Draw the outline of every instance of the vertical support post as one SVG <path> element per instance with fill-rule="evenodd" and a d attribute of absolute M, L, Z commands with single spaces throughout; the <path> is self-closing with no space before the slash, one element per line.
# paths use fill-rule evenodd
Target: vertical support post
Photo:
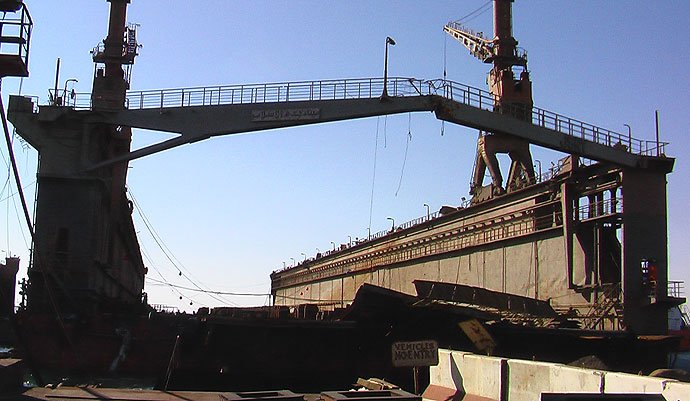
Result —
<path fill-rule="evenodd" d="M 386 37 L 385 48 L 384 69 L 383 86 L 382 98 L 384 98 L 388 97 L 387 87 L 388 73 L 388 47 L 390 43 L 390 45 L 394 45 L 396 44 L 394 40 L 390 37 L 388 36 Z"/>
<path fill-rule="evenodd" d="M 666 171 L 649 169 L 644 170 L 629 168 L 623 171 L 622 189 L 623 193 L 623 222 L 622 231 L 623 245 L 622 249 L 623 259 L 622 284 L 624 312 L 624 321 L 627 328 L 637 334 L 666 334 L 668 322 L 667 317 L 668 304 L 663 302 L 667 297 L 668 259 Z M 657 293 L 654 301 L 643 290 L 640 263 L 645 259 L 654 259 L 657 263 Z"/>
<path fill-rule="evenodd" d="M 660 156 L 660 147 L 659 126 L 659 112 L 657 109 L 655 112 L 655 118 L 656 146 L 656 157 Z"/>
<path fill-rule="evenodd" d="M 561 183 L 561 205 L 563 224 L 563 230 L 565 254 L 565 260 L 568 285 L 569 289 L 574 287 L 573 268 L 573 212 L 572 201 L 570 198 L 570 192 L 567 183 Z"/>
<path fill-rule="evenodd" d="M 58 88 L 59 79 L 60 65 L 60 58 L 57 59 L 56 68 L 56 73 L 54 87 L 54 95 L 53 93 L 54 98 L 53 101 L 54 105 L 59 105 L 57 104 Z"/>

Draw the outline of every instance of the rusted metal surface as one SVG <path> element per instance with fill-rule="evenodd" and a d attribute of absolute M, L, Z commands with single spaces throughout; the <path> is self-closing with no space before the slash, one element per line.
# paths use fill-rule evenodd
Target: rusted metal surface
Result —
<path fill-rule="evenodd" d="M 378 401 L 421 401 L 421 396 L 415 395 L 399 389 L 391 389 L 389 390 L 365 391 L 366 392 L 350 391 L 329 391 L 321 393 L 321 399 L 324 401 L 342 401 L 349 400 Z"/>
<path fill-rule="evenodd" d="M 563 219 L 557 201 L 529 202 L 535 195 L 524 195 L 524 205 L 510 207 L 498 212 L 472 209 L 462 209 L 451 215 L 444 216 L 428 224 L 423 224 L 404 230 L 397 230 L 371 243 L 362 243 L 358 247 L 302 264 L 298 268 L 272 274 L 272 286 L 274 290 L 297 284 L 302 284 L 392 265 L 468 249 L 475 247 L 516 239 L 560 227 Z"/>
<path fill-rule="evenodd" d="M 288 390 L 284 390 L 265 392 L 213 392 L 179 391 L 168 391 L 133 389 L 98 388 L 88 387 L 62 387 L 53 389 L 37 387 L 20 394 L 0 396 L 0 400 L 21 400 L 25 401 L 36 400 L 54 401 L 59 400 L 95 400 L 142 401 L 236 401 L 240 400 L 251 401 L 302 401 L 306 398 L 301 394 L 296 394 Z"/>
<path fill-rule="evenodd" d="M 537 317 L 554 318 L 558 316 L 555 310 L 547 302 L 531 298 L 503 293 L 482 288 L 458 284 L 436 282 L 421 280 L 415 280 L 414 284 L 418 292 L 418 296 L 422 298 L 455 302 L 461 304 L 471 305 L 498 310 L 498 311 L 522 314 Z"/>

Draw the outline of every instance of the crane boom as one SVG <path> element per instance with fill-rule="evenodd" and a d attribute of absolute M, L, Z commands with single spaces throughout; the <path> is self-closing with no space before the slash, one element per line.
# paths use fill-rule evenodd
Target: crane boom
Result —
<path fill-rule="evenodd" d="M 488 63 L 492 63 L 493 51 L 493 45 L 491 41 L 483 37 L 483 32 L 475 32 L 467 28 L 456 22 L 450 22 L 444 26 L 444 31 L 458 41 L 469 50 L 472 55 L 483 62 Z"/>

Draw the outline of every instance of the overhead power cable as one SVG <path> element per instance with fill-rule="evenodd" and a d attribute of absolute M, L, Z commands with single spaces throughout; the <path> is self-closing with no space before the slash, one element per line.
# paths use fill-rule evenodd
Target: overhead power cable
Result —
<path fill-rule="evenodd" d="M 236 296 L 251 296 L 262 297 L 267 296 L 272 294 L 262 293 L 245 293 L 233 292 L 219 291 L 207 290 L 177 285 L 164 281 L 159 280 L 152 278 L 148 277 L 146 278 L 154 283 L 162 285 L 166 285 L 174 288 L 207 294 L 221 295 Z"/>
<path fill-rule="evenodd" d="M 169 287 L 172 292 L 176 293 L 180 300 L 184 298 L 192 302 L 197 302 L 203 306 L 207 306 L 197 300 L 187 296 L 178 289 L 171 283 L 167 281 L 165 277 L 156 266 L 152 259 L 148 254 L 147 250 L 142 243 L 140 246 L 142 254 L 147 261 L 149 266 L 161 277 L 161 280 L 152 279 L 151 277 L 146 277 L 147 280 L 151 280 L 162 284 L 159 285 L 165 285 Z"/>
<path fill-rule="evenodd" d="M 178 272 L 178 274 L 184 278 L 201 292 L 209 290 L 204 288 L 198 283 L 190 277 L 190 275 L 183 273 L 182 270 L 188 271 L 172 253 L 168 247 L 164 243 L 162 239 L 155 230 L 139 204 L 129 188 L 128 187 L 127 191 L 142 221 L 152 237 L 154 241 L 168 260 Z M 225 303 L 234 304 L 232 301 L 218 297 L 211 292 L 207 294 L 213 299 L 221 304 Z"/>

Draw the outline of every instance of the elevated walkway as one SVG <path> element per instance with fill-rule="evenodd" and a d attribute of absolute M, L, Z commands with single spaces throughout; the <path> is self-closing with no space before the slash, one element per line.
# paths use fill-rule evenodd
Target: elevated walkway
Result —
<path fill-rule="evenodd" d="M 661 160 L 665 170 L 672 170 L 673 160 L 665 157 L 665 143 L 642 140 L 537 107 L 533 107 L 531 118 L 524 122 L 524 110 L 496 109 L 494 96 L 486 91 L 448 80 L 425 80 L 398 77 L 387 79 L 388 96 L 382 97 L 384 82 L 382 78 L 328 80 L 199 87 L 127 92 L 125 110 L 93 109 L 91 94 L 76 94 L 68 107 L 41 107 L 42 120 L 53 120 L 70 111 L 91 111 L 89 121 L 109 123 L 181 134 L 176 138 L 134 151 L 123 157 L 91 166 L 95 168 L 115 162 L 134 159 L 187 143 L 191 143 L 216 136 L 325 122 L 418 111 L 433 111 L 439 119 L 486 131 L 505 134 L 525 139 L 533 144 L 599 161 L 605 161 L 628 167 L 648 167 L 650 159 Z M 12 119 L 17 121 L 16 113 Z"/>

